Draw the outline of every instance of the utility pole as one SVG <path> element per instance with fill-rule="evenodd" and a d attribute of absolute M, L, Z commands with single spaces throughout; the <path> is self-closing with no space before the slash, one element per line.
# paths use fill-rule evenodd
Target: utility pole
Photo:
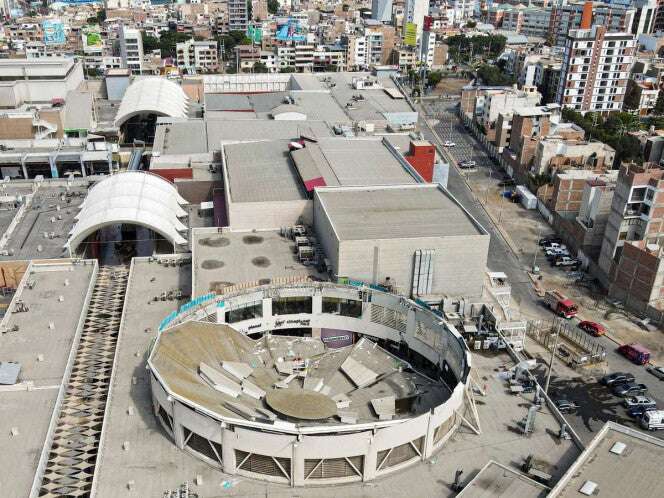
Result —
<path fill-rule="evenodd" d="M 534 272 L 535 264 L 536 266 L 537 253 L 539 245 L 539 241 L 541 237 L 541 225 L 539 225 L 538 228 L 537 237 L 535 241 L 534 255 L 533 260 L 532 269 Z"/>
<path fill-rule="evenodd" d="M 549 368 L 547 374 L 544 390 L 545 395 L 548 395 L 548 391 L 552 369 L 555 357 L 555 353 L 557 348 L 559 335 L 560 335 L 560 331 L 558 327 L 556 333 L 554 336 L 554 343 L 553 347 L 551 351 L 551 356 L 549 364 Z"/>

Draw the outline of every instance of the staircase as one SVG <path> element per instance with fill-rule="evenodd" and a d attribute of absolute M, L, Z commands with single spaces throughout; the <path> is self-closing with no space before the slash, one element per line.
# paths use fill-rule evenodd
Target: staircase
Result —
<path fill-rule="evenodd" d="M 54 430 L 53 439 L 37 496 L 50 498 L 59 497 L 90 497 L 113 365 L 129 272 L 125 266 L 106 266 L 99 269 L 70 376 L 67 382 L 66 389 Z"/>
<path fill-rule="evenodd" d="M 32 123 L 33 127 L 37 128 L 34 138 L 38 140 L 44 139 L 57 132 L 57 126 L 49 122 L 38 117 L 34 117 Z"/>

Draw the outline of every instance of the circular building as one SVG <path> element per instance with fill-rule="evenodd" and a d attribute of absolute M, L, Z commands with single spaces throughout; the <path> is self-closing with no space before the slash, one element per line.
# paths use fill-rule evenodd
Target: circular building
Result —
<path fill-rule="evenodd" d="M 213 294 L 200 297 L 164 319 L 148 359 L 155 415 L 178 447 L 229 473 L 298 486 L 372 480 L 428 458 L 444 444 L 459 422 L 471 360 L 462 337 L 438 315 L 408 299 L 374 289 L 325 283 L 303 283 L 284 285 L 268 285 L 218 297 Z"/>

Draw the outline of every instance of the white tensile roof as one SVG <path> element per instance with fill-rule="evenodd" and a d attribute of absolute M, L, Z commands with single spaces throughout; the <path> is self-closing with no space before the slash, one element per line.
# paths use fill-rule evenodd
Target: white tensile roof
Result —
<path fill-rule="evenodd" d="M 182 207 L 186 202 L 171 183 L 156 175 L 145 172 L 135 171 L 115 174 L 106 178 L 91 188 L 76 217 L 77 222 L 70 233 L 67 245 L 73 252 L 85 238 L 104 226 L 124 223 L 144 226 L 158 233 L 175 246 L 186 244 L 187 240 L 180 234 L 188 229 L 179 219 L 187 215 Z"/>
<path fill-rule="evenodd" d="M 119 127 L 132 117 L 139 114 L 155 114 L 163 116 L 186 118 L 187 114 L 188 97 L 179 85 L 165 78 L 159 77 L 146 77 L 137 80 L 127 88 L 115 119 L 115 125 Z"/>

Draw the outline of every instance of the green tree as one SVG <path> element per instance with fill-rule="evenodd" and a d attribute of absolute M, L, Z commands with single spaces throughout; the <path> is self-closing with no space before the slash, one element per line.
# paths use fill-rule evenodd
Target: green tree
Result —
<path fill-rule="evenodd" d="M 174 57 L 176 54 L 176 47 L 177 43 L 181 43 L 188 40 L 190 37 L 190 35 L 184 33 L 173 31 L 162 31 L 160 35 L 159 42 L 159 47 L 161 50 L 161 57 Z"/>
<path fill-rule="evenodd" d="M 253 68 L 253 72 L 256 73 L 268 73 L 269 71 L 266 65 L 262 62 L 259 61 L 254 64 Z"/>
<path fill-rule="evenodd" d="M 478 24 L 474 21 L 470 20 L 466 23 L 466 28 L 471 29 L 475 28 L 477 25 Z"/>
<path fill-rule="evenodd" d="M 427 77 L 427 82 L 430 87 L 435 88 L 442 79 L 442 72 L 440 71 L 430 71 Z"/>
<path fill-rule="evenodd" d="M 638 84 L 633 80 L 629 79 L 628 82 L 626 91 L 624 99 L 624 108 L 632 110 L 637 110 L 640 102 L 640 93 Z"/>
<path fill-rule="evenodd" d="M 288 67 L 284 67 L 280 68 L 279 72 L 282 73 L 292 73 L 296 72 L 296 71 L 295 67 L 291 66 L 286 66 Z"/>
<path fill-rule="evenodd" d="M 104 9 L 100 9 L 97 13 L 96 17 L 97 19 L 97 23 L 101 25 L 107 18 L 106 10 Z"/>
<path fill-rule="evenodd" d="M 664 91 L 660 90 L 659 91 L 658 96 L 654 107 L 653 112 L 656 115 L 660 115 L 664 114 Z"/>
<path fill-rule="evenodd" d="M 144 32 L 142 32 L 142 40 L 144 52 L 150 52 L 160 48 L 160 40 L 154 36 L 148 35 Z"/>
<path fill-rule="evenodd" d="M 272 14 L 276 14 L 278 12 L 280 5 L 278 0 L 268 0 L 267 4 L 268 12 Z"/>
<path fill-rule="evenodd" d="M 497 66 L 487 64 L 483 64 L 478 68 L 477 73 L 478 78 L 482 81 L 483 84 L 491 86 L 507 86 L 515 83 L 515 78 L 505 73 Z"/>

